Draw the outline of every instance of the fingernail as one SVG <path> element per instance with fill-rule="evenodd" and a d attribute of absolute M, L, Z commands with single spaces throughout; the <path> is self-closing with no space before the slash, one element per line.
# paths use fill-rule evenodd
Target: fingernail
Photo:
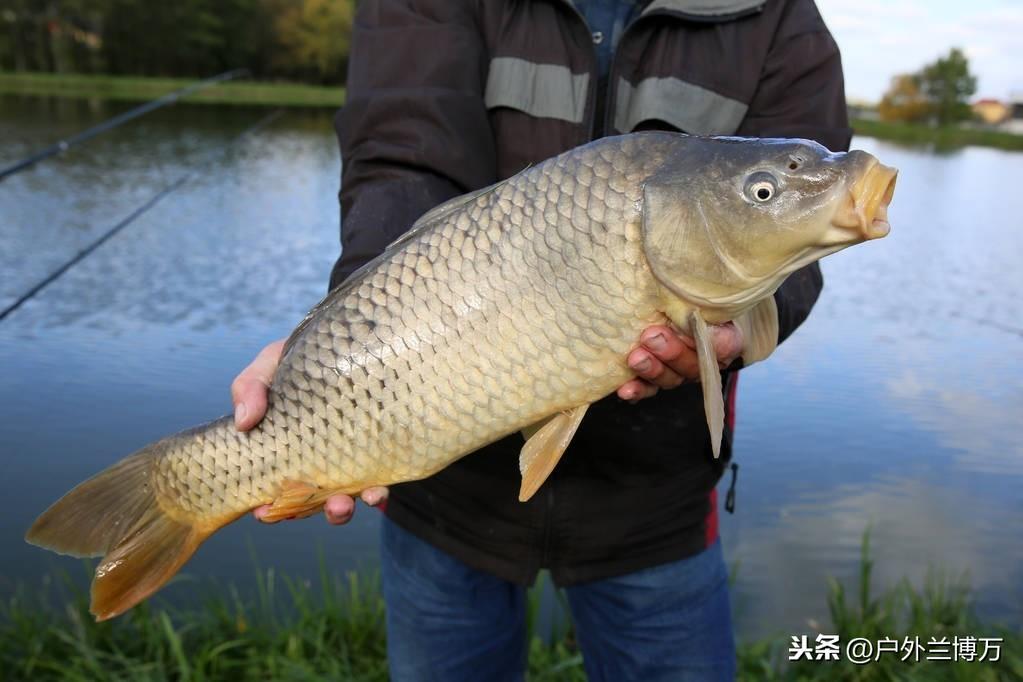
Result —
<path fill-rule="evenodd" d="M 640 360 L 631 364 L 630 366 L 634 371 L 642 373 L 648 371 L 651 365 L 649 358 L 644 357 Z"/>
<path fill-rule="evenodd" d="M 663 352 L 666 348 L 666 339 L 662 333 L 657 333 L 647 339 L 644 343 L 647 347 L 656 352 Z"/>
<path fill-rule="evenodd" d="M 368 505 L 373 506 L 377 505 L 380 501 L 380 497 L 379 493 L 366 493 L 363 495 L 363 499 Z"/>
<path fill-rule="evenodd" d="M 234 419 L 237 425 L 243 422 L 247 414 L 247 410 L 246 405 L 242 402 L 240 402 L 235 406 Z"/>

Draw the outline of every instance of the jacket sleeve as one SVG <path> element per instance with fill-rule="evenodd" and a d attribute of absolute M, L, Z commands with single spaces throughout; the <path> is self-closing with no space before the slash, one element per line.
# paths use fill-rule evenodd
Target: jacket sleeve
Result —
<path fill-rule="evenodd" d="M 359 3 L 352 34 L 346 103 L 334 119 L 342 156 L 341 208 L 341 255 L 333 268 L 329 287 L 334 288 L 403 233 L 426 211 L 451 197 L 495 182 L 496 168 L 494 144 L 483 98 L 487 54 L 471 3 L 451 0 L 364 0 Z"/>
<path fill-rule="evenodd" d="M 815 140 L 834 151 L 848 150 L 852 133 L 848 121 L 840 53 L 812 0 L 794 0 L 785 7 L 762 71 L 760 84 L 749 111 L 737 134 L 762 137 L 791 137 Z M 808 316 L 823 287 L 823 280 L 819 264 L 813 263 L 791 274 L 774 294 L 778 311 L 779 343 L 785 340 Z"/>

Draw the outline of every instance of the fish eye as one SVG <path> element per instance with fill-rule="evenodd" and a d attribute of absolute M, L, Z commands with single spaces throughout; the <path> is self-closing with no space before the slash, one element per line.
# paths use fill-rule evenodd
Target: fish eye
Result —
<path fill-rule="evenodd" d="M 749 178 L 746 189 L 746 193 L 749 198 L 758 203 L 765 203 L 771 200 L 778 192 L 777 183 L 771 175 L 766 173 L 757 173 Z"/>

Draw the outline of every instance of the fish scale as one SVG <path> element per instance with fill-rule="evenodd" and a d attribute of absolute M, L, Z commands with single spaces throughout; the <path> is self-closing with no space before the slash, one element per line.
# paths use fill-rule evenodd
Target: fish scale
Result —
<path fill-rule="evenodd" d="M 156 463 L 153 474 L 164 510 L 183 519 L 231 516 L 276 499 L 285 480 L 308 482 L 325 489 L 349 492 L 429 475 L 466 453 L 555 412 L 598 398 L 629 377 L 623 359 L 643 326 L 663 318 L 656 310 L 656 284 L 641 263 L 637 180 L 660 159 L 637 142 L 557 158 L 533 168 L 408 241 L 327 299 L 312 319 L 291 341 L 275 375 L 264 421 L 251 432 L 239 434 L 227 417 L 213 424 L 212 450 L 207 435 L 183 434 Z M 629 269 L 606 267 L 618 259 L 634 265 Z M 629 301 L 611 293 L 629 290 Z M 482 361 L 490 352 L 501 361 Z M 616 172 L 623 179 L 607 185 Z M 521 348 L 515 339 L 529 339 Z"/>
<path fill-rule="evenodd" d="M 275 520 L 314 513 L 330 495 L 427 477 L 466 454 L 517 430 L 529 433 L 518 462 L 508 461 L 509 474 L 521 468 L 520 500 L 532 496 L 557 464 L 589 406 L 634 376 L 625 359 L 645 327 L 670 321 L 694 334 L 712 447 L 717 455 L 724 413 L 716 358 L 707 324 L 732 320 L 744 332 L 752 361 L 766 356 L 777 342 L 777 315 L 771 295 L 786 275 L 805 263 L 888 230 L 883 218 L 895 177 L 867 154 L 835 155 L 807 141 L 710 139 L 666 133 L 641 133 L 602 140 L 557 156 L 490 188 L 452 200 L 423 216 L 409 232 L 317 305 L 289 338 L 269 390 L 265 417 L 253 430 L 240 434 L 229 416 L 156 442 L 79 485 L 41 515 L 27 535 L 28 541 L 75 556 L 102 555 L 92 590 L 92 610 L 101 620 L 117 615 L 159 589 L 211 533 L 259 505 L 272 504 L 265 518 Z M 750 187 L 768 188 L 790 203 L 759 207 Z"/>

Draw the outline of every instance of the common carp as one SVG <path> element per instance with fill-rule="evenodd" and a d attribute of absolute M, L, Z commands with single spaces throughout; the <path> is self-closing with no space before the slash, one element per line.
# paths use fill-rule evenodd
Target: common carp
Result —
<path fill-rule="evenodd" d="M 775 139 L 705 138 L 652 131 L 602 139 L 533 166 L 504 181 L 443 204 L 423 215 L 405 235 L 315 306 L 289 337 L 270 389 L 266 416 L 254 430 L 240 434 L 228 416 L 155 442 L 75 487 L 38 518 L 26 536 L 31 543 L 73 556 L 101 556 L 92 587 L 92 612 L 100 621 L 123 613 L 161 587 L 211 534 L 259 505 L 272 504 L 267 520 L 314 514 L 330 495 L 427 477 L 476 449 L 519 430 L 527 437 L 518 465 L 522 475 L 520 499 L 528 499 L 552 472 L 589 406 L 634 376 L 624 360 L 646 326 L 671 323 L 695 338 L 713 449 L 719 451 L 723 414 L 721 380 L 707 325 L 732 320 L 744 330 L 746 361 L 767 357 L 777 342 L 777 316 L 772 295 L 788 274 L 820 257 L 889 232 L 886 209 L 893 195 L 896 173 L 865 152 L 833 153 L 811 141 Z"/>

